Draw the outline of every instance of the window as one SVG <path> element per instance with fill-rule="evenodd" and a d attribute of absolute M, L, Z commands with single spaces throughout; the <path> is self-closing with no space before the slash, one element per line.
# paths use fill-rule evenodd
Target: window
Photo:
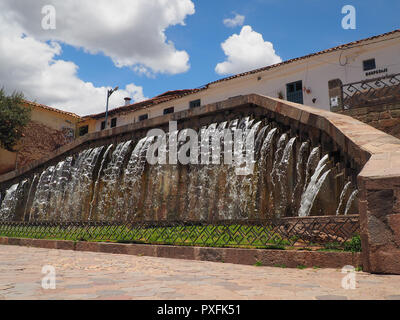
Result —
<path fill-rule="evenodd" d="M 170 107 L 165 109 L 164 108 L 163 113 L 164 115 L 172 113 L 174 113 L 174 107 Z"/>
<path fill-rule="evenodd" d="M 84 126 L 83 126 L 79 128 L 79 136 L 82 136 L 88 133 L 88 125 Z"/>
<path fill-rule="evenodd" d="M 102 121 L 101 124 L 101 130 L 104 130 L 105 128 L 105 121 Z"/>
<path fill-rule="evenodd" d="M 191 101 L 190 100 L 189 107 L 191 108 L 200 107 L 201 105 L 201 100 L 199 99 Z"/>
<path fill-rule="evenodd" d="M 375 59 L 371 59 L 363 61 L 363 70 L 366 71 L 372 70 L 376 69 L 376 64 Z"/>
<path fill-rule="evenodd" d="M 293 102 L 301 104 L 303 104 L 303 98 L 302 81 L 298 81 L 290 83 L 289 82 L 286 86 L 287 92 L 287 100 Z"/>
<path fill-rule="evenodd" d="M 116 127 L 117 123 L 117 118 L 112 118 L 111 121 L 111 128 Z"/>
<path fill-rule="evenodd" d="M 139 121 L 142 121 L 148 119 L 148 114 L 142 114 L 144 115 L 140 115 L 138 118 Z"/>

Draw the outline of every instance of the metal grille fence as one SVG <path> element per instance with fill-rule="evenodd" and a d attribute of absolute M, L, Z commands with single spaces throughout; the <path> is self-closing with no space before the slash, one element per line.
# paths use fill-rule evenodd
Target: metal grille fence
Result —
<path fill-rule="evenodd" d="M 343 108 L 347 109 L 359 107 L 373 106 L 383 104 L 400 102 L 400 74 L 393 74 L 395 75 L 386 76 L 342 85 L 343 99 Z"/>
<path fill-rule="evenodd" d="M 24 238 L 51 239 L 85 241 L 107 241 L 158 244 L 181 245 L 250 247 L 291 246 L 319 246 L 331 243 L 342 245 L 349 241 L 353 236 L 359 232 L 359 215 L 351 216 L 332 216 L 299 218 L 295 217 L 270 220 L 235 220 L 213 221 L 134 221 L 126 222 L 116 221 L 110 222 L 48 221 L 14 222 L 0 222 L 0 236 Z"/>

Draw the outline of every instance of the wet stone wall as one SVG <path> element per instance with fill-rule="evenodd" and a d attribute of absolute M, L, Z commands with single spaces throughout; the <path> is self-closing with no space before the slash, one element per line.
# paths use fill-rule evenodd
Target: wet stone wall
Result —
<path fill-rule="evenodd" d="M 64 220 L 89 221 L 144 220 L 167 220 L 261 219 L 277 217 L 296 217 L 358 214 L 356 177 L 360 170 L 323 134 L 310 128 L 301 127 L 273 115 L 247 111 L 240 113 L 211 115 L 178 123 L 177 131 L 168 134 L 184 135 L 189 128 L 194 129 L 198 135 L 197 145 L 200 151 L 202 144 L 201 136 L 218 137 L 219 152 L 210 149 L 208 160 L 204 163 L 198 153 L 198 163 L 148 164 L 148 151 L 162 136 L 147 137 L 145 132 L 122 136 L 118 139 L 101 141 L 80 148 L 20 178 L 0 191 L 0 221 Z M 247 155 L 246 135 L 254 135 L 254 155 L 252 174 L 238 175 L 235 170 L 244 163 L 224 164 L 225 151 L 231 149 L 234 154 Z M 243 143 L 228 142 L 223 135 L 224 130 L 234 131 L 243 130 Z M 188 140 L 178 142 L 178 148 L 184 147 Z M 165 150 L 168 158 L 170 150 L 167 145 Z M 186 155 L 193 153 L 191 148 Z M 162 129 L 168 131 L 166 124 Z"/>

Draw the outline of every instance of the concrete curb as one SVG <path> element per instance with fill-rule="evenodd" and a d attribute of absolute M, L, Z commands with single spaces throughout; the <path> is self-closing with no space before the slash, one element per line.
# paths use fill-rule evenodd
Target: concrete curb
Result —
<path fill-rule="evenodd" d="M 127 244 L 100 242 L 77 242 L 65 240 L 30 239 L 16 238 L 0 237 L 0 245 L 16 245 L 40 248 L 55 249 L 122 254 L 179 259 L 219 262 L 248 265 L 252 265 L 259 263 L 264 266 L 285 266 L 290 268 L 294 268 L 298 266 L 329 268 L 341 268 L 346 265 L 357 267 L 361 267 L 361 254 L 348 252 L 327 252 L 287 250 L 248 249 L 234 248 L 218 248 L 162 245 L 138 244 Z"/>

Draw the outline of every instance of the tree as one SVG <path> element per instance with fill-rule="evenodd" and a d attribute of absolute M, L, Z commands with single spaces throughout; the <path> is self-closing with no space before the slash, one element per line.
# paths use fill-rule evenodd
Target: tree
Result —
<path fill-rule="evenodd" d="M 0 147 L 6 149 L 10 151 L 14 151 L 13 147 L 17 144 L 18 140 L 23 136 L 23 128 L 27 125 L 30 120 L 31 111 L 30 108 L 22 106 L 24 95 L 20 92 L 15 92 L 10 95 L 6 95 L 3 88 L 0 91 Z"/>

